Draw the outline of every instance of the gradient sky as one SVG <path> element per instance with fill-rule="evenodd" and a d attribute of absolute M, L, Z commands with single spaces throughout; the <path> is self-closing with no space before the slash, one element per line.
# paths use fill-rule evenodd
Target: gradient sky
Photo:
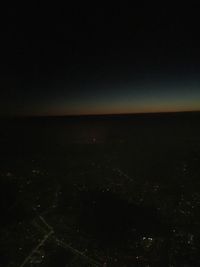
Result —
<path fill-rule="evenodd" d="M 169 83 L 138 84 L 126 84 L 122 86 L 113 85 L 112 89 L 110 84 L 106 86 L 104 85 L 89 85 L 92 87 L 78 92 L 72 93 L 69 96 L 63 92 L 53 97 L 54 91 L 45 104 L 42 100 L 41 106 L 42 113 L 48 115 L 53 115 L 56 113 L 57 115 L 80 114 L 104 114 L 127 113 L 156 112 L 181 111 L 192 111 L 199 110 L 200 106 L 200 92 L 198 84 L 195 84 L 191 82 L 187 82 L 186 84 Z"/>
<path fill-rule="evenodd" d="M 1 26 L 2 39 L 0 83 L 0 115 L 7 116 L 52 115 L 104 114 L 154 112 L 187 111 L 200 111 L 200 58 L 198 34 L 199 16 L 194 5 L 193 9 L 177 10 L 166 5 L 153 12 L 148 8 L 132 8 L 125 6 L 112 6 L 111 8 L 102 6 L 94 7 L 90 10 L 85 6 L 68 7 L 42 6 L 25 6 L 14 5 L 5 9 L 5 17 Z"/>

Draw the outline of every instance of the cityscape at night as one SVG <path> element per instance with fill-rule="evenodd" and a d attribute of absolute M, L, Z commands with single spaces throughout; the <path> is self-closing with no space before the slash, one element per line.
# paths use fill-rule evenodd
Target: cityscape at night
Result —
<path fill-rule="evenodd" d="M 0 208 L 1 213 L 0 228 L 0 267 L 94 267 L 200 267 L 200 74 L 199 9 L 195 7 L 182 10 L 168 5 L 155 9 L 148 7 L 134 8 L 123 5 L 117 6 L 89 6 L 85 4 L 73 6 L 46 5 L 16 4 L 5 6 L 1 24 L 0 101 Z"/>

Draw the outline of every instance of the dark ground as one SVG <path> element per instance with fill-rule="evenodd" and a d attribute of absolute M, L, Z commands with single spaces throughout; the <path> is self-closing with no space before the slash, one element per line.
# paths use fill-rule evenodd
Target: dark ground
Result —
<path fill-rule="evenodd" d="M 0 227 L 0 266 L 4 267 L 19 266 L 61 266 L 187 266 L 200 266 L 200 113 L 171 114 L 88 117 L 9 119 L 1 119 L 0 144 L 0 208 L 1 214 Z"/>

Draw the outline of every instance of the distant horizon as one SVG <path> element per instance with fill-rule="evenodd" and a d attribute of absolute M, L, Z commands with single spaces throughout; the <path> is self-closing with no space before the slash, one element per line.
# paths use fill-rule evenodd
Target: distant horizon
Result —
<path fill-rule="evenodd" d="M 175 114 L 183 114 L 190 113 L 188 114 L 195 113 L 200 113 L 200 110 L 190 110 L 186 111 L 169 111 L 151 112 L 142 112 L 124 113 L 106 113 L 88 114 L 71 114 L 55 115 L 30 115 L 22 116 L 24 115 L 6 116 L 0 116 L 1 119 L 5 119 L 30 118 L 52 118 L 71 117 L 105 117 L 109 116 L 113 117 L 122 116 L 147 115 L 156 115 Z"/>

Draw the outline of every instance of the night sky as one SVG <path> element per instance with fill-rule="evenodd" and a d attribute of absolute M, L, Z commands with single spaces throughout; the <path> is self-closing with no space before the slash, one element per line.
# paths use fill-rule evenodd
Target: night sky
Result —
<path fill-rule="evenodd" d="M 40 6 L 33 3 L 26 6 L 17 4 L 8 6 L 3 10 L 4 16 L 1 21 L 0 100 L 0 116 L 68 115 L 137 113 L 150 112 L 193 111 L 200 111 L 200 58 L 199 21 L 199 9 L 194 6 L 193 8 L 176 9 L 172 6 L 136 8 L 121 5 L 121 6 L 82 6 L 60 6 L 50 5 Z"/>

